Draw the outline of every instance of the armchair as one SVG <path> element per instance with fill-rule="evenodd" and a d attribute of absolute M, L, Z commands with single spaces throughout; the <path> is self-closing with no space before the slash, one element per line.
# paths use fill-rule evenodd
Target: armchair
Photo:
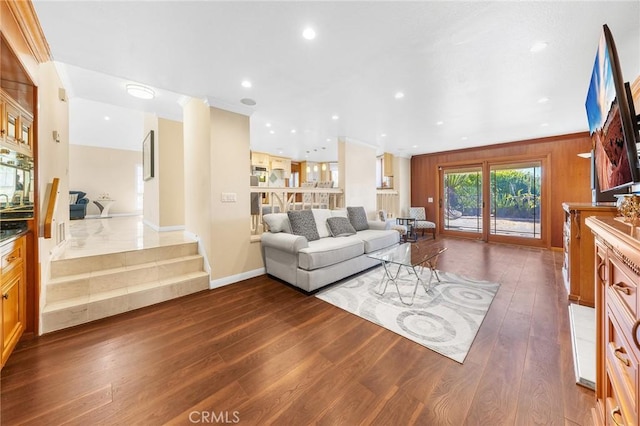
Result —
<path fill-rule="evenodd" d="M 422 237 L 424 235 L 425 229 L 432 233 L 435 240 L 436 236 L 436 223 L 429 221 L 427 221 L 425 207 L 409 207 L 409 216 L 415 219 L 415 231 L 421 230 Z"/>
<path fill-rule="evenodd" d="M 69 191 L 69 198 L 70 218 L 71 220 L 78 219 L 84 219 L 86 214 L 87 204 L 89 203 L 89 199 L 85 197 L 87 193 L 80 191 Z"/>

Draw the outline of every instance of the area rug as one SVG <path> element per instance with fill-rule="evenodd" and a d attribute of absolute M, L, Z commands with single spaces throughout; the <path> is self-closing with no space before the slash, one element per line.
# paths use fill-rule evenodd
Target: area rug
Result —
<path fill-rule="evenodd" d="M 379 325 L 460 363 L 463 363 L 496 293 L 499 288 L 499 284 L 467 278 L 438 270 L 441 282 L 437 282 L 435 276 L 428 293 L 420 284 L 411 307 L 401 303 L 395 286 L 390 282 L 384 294 L 378 294 L 380 282 L 384 272 L 381 266 L 340 282 L 316 294 L 318 298 Z M 400 283 L 399 288 L 405 302 L 410 300 L 414 286 L 407 271 L 402 270 L 400 278 L 404 278 Z M 423 280 L 428 284 L 429 276 L 429 269 L 425 268 Z"/>

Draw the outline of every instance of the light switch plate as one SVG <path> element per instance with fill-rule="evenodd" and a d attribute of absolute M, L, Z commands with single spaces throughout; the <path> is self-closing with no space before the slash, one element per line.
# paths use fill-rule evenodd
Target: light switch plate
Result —
<path fill-rule="evenodd" d="M 428 197 L 428 203 L 433 203 L 433 197 Z"/>
<path fill-rule="evenodd" d="M 221 196 L 221 202 L 233 203 L 237 202 L 237 194 L 235 193 L 222 193 Z"/>

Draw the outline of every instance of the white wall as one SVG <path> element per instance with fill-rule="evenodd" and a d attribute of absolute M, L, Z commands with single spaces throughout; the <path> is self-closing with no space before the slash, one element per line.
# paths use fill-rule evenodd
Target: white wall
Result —
<path fill-rule="evenodd" d="M 344 194 L 345 206 L 364 206 L 367 213 L 370 218 L 376 218 L 376 152 L 375 148 L 355 140 L 344 138 L 340 138 L 338 144 L 340 187 L 344 190 Z"/>
<path fill-rule="evenodd" d="M 135 151 L 79 145 L 69 145 L 69 188 L 86 192 L 89 200 L 95 200 L 102 194 L 108 193 L 110 197 L 116 201 L 110 208 L 110 214 L 141 214 L 141 209 L 137 207 L 137 191 L 139 180 L 137 173 L 142 164 L 142 153 Z M 101 212 L 94 203 L 90 202 L 87 208 L 87 215 L 97 215 Z"/>

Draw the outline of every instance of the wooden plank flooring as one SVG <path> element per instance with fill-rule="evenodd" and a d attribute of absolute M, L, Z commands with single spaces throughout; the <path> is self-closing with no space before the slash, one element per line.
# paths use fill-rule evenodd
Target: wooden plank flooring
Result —
<path fill-rule="evenodd" d="M 439 269 L 502 284 L 463 365 L 451 360 L 311 296 L 306 296 L 267 275 L 26 341 L 21 341 L 1 373 L 1 424 L 56 425 L 60 424 L 97 425 L 142 425 L 212 423 L 302 425 L 409 424 L 432 425 L 517 425 L 540 424 L 591 425 L 590 410 L 594 402 L 594 393 L 575 384 L 566 297 L 560 270 L 563 253 L 543 250 L 454 239 L 438 239 L 450 248 L 440 260 Z"/>

